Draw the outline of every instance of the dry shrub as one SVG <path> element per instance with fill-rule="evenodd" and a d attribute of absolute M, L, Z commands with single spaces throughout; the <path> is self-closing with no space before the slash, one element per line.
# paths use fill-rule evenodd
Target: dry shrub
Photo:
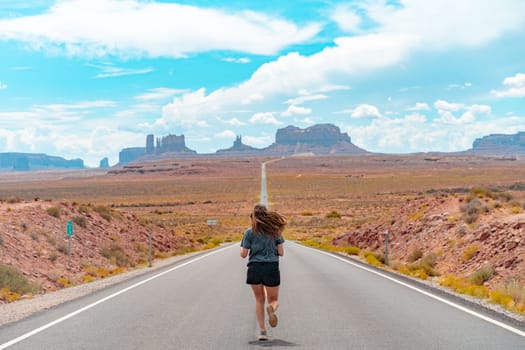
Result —
<path fill-rule="evenodd" d="M 61 216 L 61 208 L 57 206 L 54 206 L 47 209 L 47 213 L 51 216 L 58 218 Z"/>
<path fill-rule="evenodd" d="M 110 220 L 111 222 L 111 209 L 105 206 L 101 205 L 94 207 L 94 209 L 93 210 L 99 214 L 102 218 L 109 222 Z"/>
<path fill-rule="evenodd" d="M 480 286 L 482 285 L 493 277 L 495 271 L 493 267 L 490 265 L 484 265 L 479 269 L 475 272 L 469 276 L 469 279 L 472 284 Z"/>
<path fill-rule="evenodd" d="M 466 248 L 464 252 L 463 251 L 462 261 L 465 262 L 469 261 L 471 259 L 476 255 L 478 254 L 479 250 L 479 246 L 474 244 Z"/>
<path fill-rule="evenodd" d="M 337 211 L 336 210 L 332 210 L 332 211 L 326 214 L 325 217 L 325 218 L 332 219 L 339 219 L 341 218 L 341 214 Z"/>
<path fill-rule="evenodd" d="M 361 249 L 355 246 L 349 246 L 345 248 L 345 252 L 350 255 L 359 255 Z"/>
<path fill-rule="evenodd" d="M 74 216 L 72 220 L 74 223 L 83 228 L 86 228 L 87 226 L 87 220 L 84 216 L 80 215 L 76 215 L 78 216 Z"/>
<path fill-rule="evenodd" d="M 419 248 L 415 248 L 410 254 L 407 259 L 410 263 L 414 262 L 418 260 L 423 256 L 423 251 Z"/>
<path fill-rule="evenodd" d="M 125 253 L 122 247 L 115 243 L 114 243 L 107 247 L 100 250 L 101 255 L 110 260 L 114 263 L 120 267 L 129 266 L 130 262 L 128 257 Z"/>
<path fill-rule="evenodd" d="M 7 289 L 12 292 L 20 294 L 32 293 L 38 290 L 38 287 L 27 279 L 23 274 L 16 269 L 10 266 L 0 264 L 0 286 Z"/>

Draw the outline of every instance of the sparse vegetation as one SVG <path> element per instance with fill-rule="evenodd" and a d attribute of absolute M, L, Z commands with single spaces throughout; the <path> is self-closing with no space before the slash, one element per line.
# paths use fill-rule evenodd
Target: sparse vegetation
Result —
<path fill-rule="evenodd" d="M 379 267 L 384 265 L 384 256 L 369 251 L 365 251 L 363 254 L 365 261 L 370 265 Z"/>
<path fill-rule="evenodd" d="M 111 209 L 105 206 L 101 205 L 94 207 L 94 209 L 93 210 L 99 214 L 102 218 L 109 222 L 110 220 L 111 222 Z"/>
<path fill-rule="evenodd" d="M 447 287 L 459 293 L 469 295 L 481 299 L 489 297 L 489 291 L 486 287 L 478 285 L 474 285 L 470 283 L 467 279 L 463 278 L 459 278 L 451 275 L 445 275 L 440 279 L 439 284 L 445 287 Z"/>
<path fill-rule="evenodd" d="M 58 259 L 58 255 L 55 253 L 51 253 L 48 259 L 53 263 L 56 263 L 54 262 Z"/>
<path fill-rule="evenodd" d="M 332 211 L 326 214 L 325 217 L 325 218 L 330 219 L 339 219 L 341 218 L 341 214 L 337 211 L 336 210 L 332 210 Z"/>
<path fill-rule="evenodd" d="M 461 206 L 461 210 L 463 214 L 463 219 L 467 224 L 471 224 L 477 221 L 477 220 L 479 216 L 483 211 L 483 205 L 481 201 L 477 198 L 476 197 L 472 197 L 468 199 L 466 204 Z"/>
<path fill-rule="evenodd" d="M 51 216 L 58 218 L 61 216 L 61 208 L 57 206 L 54 206 L 47 209 L 47 213 Z"/>
<path fill-rule="evenodd" d="M 23 201 L 20 197 L 12 197 L 7 199 L 7 203 L 12 204 L 19 203 Z"/>
<path fill-rule="evenodd" d="M 360 248 L 353 246 L 349 246 L 345 248 L 345 252 L 350 255 L 359 255 L 360 251 Z"/>
<path fill-rule="evenodd" d="M 418 260 L 423 256 L 423 251 L 419 248 L 417 248 L 413 250 L 408 257 L 408 262 L 412 263 Z"/>
<path fill-rule="evenodd" d="M 78 216 L 74 216 L 72 220 L 75 224 L 83 228 L 86 228 L 87 226 L 87 220 L 84 216 L 80 215 L 76 215 Z"/>
<path fill-rule="evenodd" d="M 119 266 L 120 267 L 125 267 L 130 265 L 130 262 L 128 257 L 125 253 L 122 247 L 115 243 L 113 243 L 108 247 L 104 248 L 100 251 L 101 255 L 110 260 L 115 264 Z"/>
<path fill-rule="evenodd" d="M 2 264 L 0 264 L 0 286 L 2 286 L 3 294 L 10 293 L 15 293 L 19 295 L 36 292 L 38 290 L 38 286 L 31 282 L 20 272 L 13 267 Z"/>
<path fill-rule="evenodd" d="M 57 284 L 62 288 L 66 288 L 71 286 L 72 284 L 70 280 L 66 277 L 62 276 L 57 280 Z"/>
<path fill-rule="evenodd" d="M 465 262 L 469 261 L 471 259 L 476 255 L 478 254 L 479 250 L 479 246 L 475 244 L 473 244 L 465 249 L 462 256 L 462 261 Z"/>
<path fill-rule="evenodd" d="M 484 265 L 479 269 L 475 272 L 469 276 L 469 279 L 472 284 L 480 286 L 482 285 L 489 280 L 493 276 L 494 272 L 494 268 L 490 265 Z"/>
<path fill-rule="evenodd" d="M 84 214 L 88 214 L 90 211 L 90 207 L 86 205 L 80 205 L 78 209 L 79 213 Z"/>
<path fill-rule="evenodd" d="M 68 254 L 68 248 L 66 244 L 60 244 L 57 248 L 58 251 L 63 254 L 66 255 Z"/>

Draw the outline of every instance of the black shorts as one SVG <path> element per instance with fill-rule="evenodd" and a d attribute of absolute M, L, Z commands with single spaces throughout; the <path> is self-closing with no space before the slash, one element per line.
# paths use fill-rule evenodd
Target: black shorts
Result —
<path fill-rule="evenodd" d="M 275 287 L 280 285 L 280 277 L 279 262 L 250 262 L 248 266 L 246 283 L 252 285 L 257 285 L 262 284 L 269 287 Z"/>

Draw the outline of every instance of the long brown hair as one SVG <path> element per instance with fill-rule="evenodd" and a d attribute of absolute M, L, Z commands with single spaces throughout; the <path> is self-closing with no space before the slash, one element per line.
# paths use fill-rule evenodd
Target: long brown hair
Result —
<path fill-rule="evenodd" d="M 254 234 L 266 234 L 271 236 L 275 238 L 279 238 L 281 236 L 287 221 L 285 217 L 273 211 L 269 211 L 264 205 L 257 204 L 250 215 L 252 223 L 252 230 Z"/>

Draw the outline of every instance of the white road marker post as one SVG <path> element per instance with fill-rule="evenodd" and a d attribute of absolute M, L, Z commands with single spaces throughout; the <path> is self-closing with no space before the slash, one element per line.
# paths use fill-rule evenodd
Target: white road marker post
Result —
<path fill-rule="evenodd" d="M 388 257 L 388 246 L 389 234 L 389 230 L 386 230 L 385 233 L 385 265 L 389 266 Z"/>
<path fill-rule="evenodd" d="M 148 259 L 149 267 L 152 267 L 152 236 L 150 231 L 148 234 Z"/>

